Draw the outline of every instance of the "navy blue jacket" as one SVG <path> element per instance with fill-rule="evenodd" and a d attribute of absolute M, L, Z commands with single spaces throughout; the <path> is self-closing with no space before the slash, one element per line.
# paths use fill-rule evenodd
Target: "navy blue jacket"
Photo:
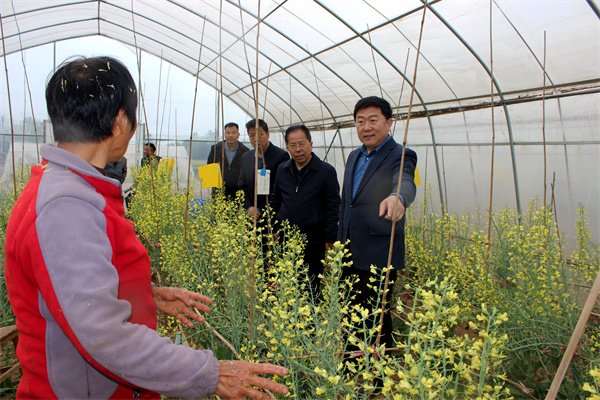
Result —
<path fill-rule="evenodd" d="M 402 146 L 391 138 L 378 152 L 370 162 L 353 198 L 352 193 L 354 169 L 360 150 L 356 149 L 350 153 L 344 175 L 340 212 L 338 238 L 343 244 L 349 238 L 351 242 L 352 261 L 355 268 L 362 270 L 369 270 L 371 264 L 375 265 L 380 270 L 387 265 L 392 225 L 392 221 L 379 216 L 379 206 L 382 201 L 397 190 L 402 154 Z M 416 194 L 416 187 L 414 181 L 414 172 L 417 162 L 417 155 L 413 150 L 406 148 L 401 190 L 401 194 L 406 208 L 413 202 Z M 396 223 L 392 259 L 392 265 L 394 269 L 399 270 L 404 268 L 404 255 L 405 251 L 404 236 L 404 227 L 405 217 Z"/>
<path fill-rule="evenodd" d="M 254 205 L 255 171 L 255 149 L 247 152 L 242 155 L 240 176 L 238 182 L 239 190 L 243 190 L 245 196 L 244 203 L 246 210 Z M 278 166 L 282 163 L 290 159 L 289 154 L 285 151 L 269 142 L 269 145 L 264 153 L 264 157 L 258 160 L 258 167 L 260 170 L 263 166 L 263 158 L 265 163 L 265 168 L 270 171 L 270 192 L 272 194 Z M 262 212 L 269 196 L 265 195 L 257 195 L 257 207 Z"/>
<path fill-rule="evenodd" d="M 312 158 L 306 166 L 306 170 L 298 185 L 296 181 L 295 174 L 296 167 L 293 160 L 287 161 L 279 166 L 274 188 L 270 196 L 270 204 L 275 212 L 276 221 L 288 220 L 291 224 L 298 226 L 301 232 L 306 234 L 309 243 L 332 243 L 336 240 L 338 225 L 338 217 L 340 201 L 339 185 L 335 168 L 312 153 Z"/>

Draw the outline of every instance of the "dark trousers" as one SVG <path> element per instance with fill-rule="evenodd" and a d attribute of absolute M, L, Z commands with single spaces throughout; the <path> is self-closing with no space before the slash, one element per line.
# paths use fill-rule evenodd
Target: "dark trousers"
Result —
<path fill-rule="evenodd" d="M 322 260 L 325 258 L 325 242 L 314 242 L 312 243 L 307 243 L 304 254 L 304 263 L 308 265 L 308 276 L 310 280 L 310 286 L 312 298 L 316 301 L 320 295 L 320 279 L 318 276 L 323 273 L 324 267 Z"/>
<path fill-rule="evenodd" d="M 351 304 L 357 304 L 372 311 L 377 304 L 379 293 L 378 287 L 380 279 L 381 269 L 378 269 L 378 273 L 373 276 L 375 282 L 371 283 L 373 288 L 368 287 L 372 275 L 370 271 L 361 270 L 351 266 L 343 269 L 342 274 L 342 280 L 355 274 L 359 279 L 353 286 L 351 290 L 355 296 L 354 300 L 351 300 Z M 389 274 L 388 293 L 386 297 L 386 306 L 383 317 L 383 321 L 380 344 L 385 344 L 386 348 L 395 346 L 392 336 L 393 328 L 391 312 L 393 285 L 397 278 L 397 270 L 392 270 Z M 379 314 L 367 320 L 367 327 L 379 326 L 381 315 Z M 371 343 L 366 344 L 371 345 L 376 344 L 377 335 L 375 334 L 372 339 Z M 348 351 L 353 351 L 356 349 L 349 346 Z M 381 301 L 380 299 L 377 308 L 381 308 Z"/>

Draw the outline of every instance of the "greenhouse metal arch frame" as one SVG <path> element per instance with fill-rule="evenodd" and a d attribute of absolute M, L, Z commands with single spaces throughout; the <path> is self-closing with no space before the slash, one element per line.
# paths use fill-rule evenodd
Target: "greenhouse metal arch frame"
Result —
<path fill-rule="evenodd" d="M 442 116 L 461 112 L 468 147 L 490 146 L 487 137 L 470 132 L 471 115 L 483 109 L 501 107 L 509 135 L 496 146 L 509 146 L 516 208 L 521 209 L 518 157 L 515 146 L 540 143 L 530 133 L 518 139 L 513 131 L 514 104 L 556 101 L 560 125 L 564 125 L 561 99 L 586 96 L 591 104 L 581 114 L 589 114 L 590 136 L 567 138 L 564 131 L 549 138 L 547 144 L 563 146 L 569 186 L 573 179 L 568 172 L 567 145 L 575 143 L 598 147 L 597 109 L 600 75 L 598 68 L 598 7 L 594 0 L 579 0 L 530 4 L 524 1 L 518 4 L 497 0 L 464 3 L 454 0 L 415 0 L 396 2 L 378 0 L 325 1 L 289 0 L 246 2 L 242 0 L 210 1 L 47 1 L 42 4 L 15 0 L 2 3 L 3 55 L 70 38 L 101 35 L 162 58 L 178 66 L 219 91 L 249 115 L 268 115 L 269 123 L 282 130 L 295 123 L 306 123 L 311 129 L 323 131 L 323 142 L 315 146 L 342 152 L 349 141 L 343 130 L 353 126 L 351 105 L 362 96 L 380 93 L 392 103 L 400 121 L 410 105 L 402 94 L 404 82 L 418 97 L 411 119 L 425 117 L 426 125 L 409 131 L 409 145 L 432 147 L 440 204 L 447 204 L 444 161 L 439 158 L 438 149 L 460 145 L 458 134 L 446 139 L 448 128 L 436 121 Z M 408 77 L 412 72 L 398 66 L 412 64 L 402 55 L 405 49 L 414 49 L 423 7 L 427 7 L 422 55 L 416 86 Z M 561 53 L 550 58 L 545 66 L 540 61 L 541 33 L 549 33 L 549 49 L 558 41 Z M 257 81 L 259 110 L 255 110 L 253 89 Z M 494 47 L 487 43 L 490 30 L 494 32 Z M 571 52 L 580 56 L 576 62 L 567 62 Z M 207 22 L 206 33 L 203 38 L 199 28 Z M 543 91 L 542 76 L 551 83 Z M 336 131 L 328 141 L 325 131 Z M 201 61 L 197 59 L 199 47 L 203 48 Z M 490 94 L 490 78 L 496 90 Z M 489 67 L 493 54 L 494 71 Z M 427 130 L 430 140 L 423 139 Z M 338 138 L 339 148 L 333 144 Z"/>

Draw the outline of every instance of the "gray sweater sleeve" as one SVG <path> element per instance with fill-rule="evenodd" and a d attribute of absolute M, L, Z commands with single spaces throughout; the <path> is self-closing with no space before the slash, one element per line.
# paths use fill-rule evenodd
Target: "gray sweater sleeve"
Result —
<path fill-rule="evenodd" d="M 116 269 L 112 264 L 112 248 L 106 232 L 106 219 L 102 211 L 103 197 L 92 191 L 83 194 L 89 198 L 62 195 L 43 203 L 38 200 L 38 217 L 36 225 L 40 247 L 54 293 L 68 324 L 65 328 L 73 332 L 76 338 L 74 345 L 82 355 L 87 354 L 98 364 L 124 380 L 140 387 L 173 397 L 202 398 L 214 392 L 218 383 L 219 363 L 210 351 L 199 351 L 175 345 L 168 339 L 159 336 L 157 332 L 145 326 L 127 322 L 131 311 L 130 302 L 118 299 L 119 279 Z"/>

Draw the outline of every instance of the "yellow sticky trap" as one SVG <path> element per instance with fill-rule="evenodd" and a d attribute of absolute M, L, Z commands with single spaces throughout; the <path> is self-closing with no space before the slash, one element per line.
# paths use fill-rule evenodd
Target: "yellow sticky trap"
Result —
<path fill-rule="evenodd" d="M 170 176 L 171 173 L 172 174 L 174 166 L 175 160 L 171 158 L 161 158 L 159 161 L 159 168 L 163 169 L 164 168 Z"/>
<path fill-rule="evenodd" d="M 222 187 L 222 179 L 221 174 L 220 167 L 219 163 L 212 163 L 204 166 L 198 167 L 198 171 L 199 177 L 201 181 L 201 185 L 203 189 L 215 187 Z"/>
<path fill-rule="evenodd" d="M 418 168 L 418 166 L 415 166 L 414 177 L 414 182 L 416 186 L 421 186 L 421 182 L 419 173 Z"/>

